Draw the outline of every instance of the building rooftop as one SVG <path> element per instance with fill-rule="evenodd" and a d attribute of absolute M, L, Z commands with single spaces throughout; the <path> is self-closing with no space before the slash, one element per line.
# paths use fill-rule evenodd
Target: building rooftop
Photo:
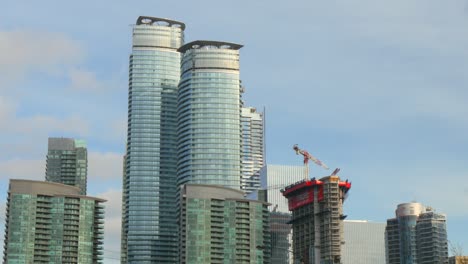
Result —
<path fill-rule="evenodd" d="M 178 49 L 179 52 L 184 53 L 188 50 L 193 49 L 200 49 L 206 47 L 215 47 L 219 49 L 225 49 L 238 50 L 244 46 L 242 45 L 228 42 L 216 41 L 202 40 L 198 40 L 196 41 L 190 42 L 184 45 Z"/>
<path fill-rule="evenodd" d="M 177 26 L 175 27 L 180 27 L 182 31 L 185 30 L 186 25 L 182 22 L 169 19 L 156 17 L 144 16 L 139 16 L 136 23 L 138 25 L 151 25 L 156 23 L 157 24 L 161 24 L 161 21 L 164 25 L 165 24 L 170 27 Z"/>

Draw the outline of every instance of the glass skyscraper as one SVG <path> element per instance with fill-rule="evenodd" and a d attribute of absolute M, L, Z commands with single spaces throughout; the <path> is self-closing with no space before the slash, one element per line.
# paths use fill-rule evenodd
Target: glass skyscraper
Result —
<path fill-rule="evenodd" d="M 46 181 L 55 182 L 73 186 L 80 188 L 80 194 L 84 195 L 86 194 L 87 176 L 87 152 L 86 143 L 82 140 L 78 140 L 70 138 L 48 138 L 48 149 L 46 165 Z"/>
<path fill-rule="evenodd" d="M 276 165 L 269 164 L 260 169 L 260 192 L 253 191 L 247 198 L 263 200 L 270 203 L 272 208 L 270 214 L 271 250 L 272 254 L 271 261 L 272 264 L 276 264 L 293 263 L 294 260 L 292 254 L 292 229 L 290 224 L 287 223 L 291 220 L 291 214 L 288 208 L 288 200 L 284 197 L 280 191 L 282 189 L 293 182 L 299 181 L 304 178 L 304 166 Z"/>
<path fill-rule="evenodd" d="M 103 259 L 104 211 L 103 199 L 80 195 L 80 189 L 76 187 L 57 183 L 26 180 L 14 180 L 10 180 L 6 214 L 6 223 L 3 261 L 10 264 L 31 263 L 62 263 L 73 264 L 78 263 L 83 264 L 102 263 Z"/>
<path fill-rule="evenodd" d="M 133 39 L 132 52 L 130 56 L 128 106 L 128 123 L 127 146 L 123 187 L 122 246 L 122 263 L 176 263 L 178 255 L 177 243 L 178 243 L 176 215 L 176 131 L 177 119 L 176 114 L 177 92 L 180 75 L 180 54 L 177 50 L 183 44 L 185 24 L 177 21 L 160 18 L 142 16 L 138 18 L 133 30 Z"/>
<path fill-rule="evenodd" d="M 178 185 L 186 183 L 219 185 L 236 189 L 240 189 L 241 168 L 241 88 L 239 76 L 239 50 L 243 45 L 224 42 L 210 41 L 194 41 L 183 46 L 178 50 L 182 53 L 181 74 L 178 96 L 177 109 L 177 169 Z"/>
<path fill-rule="evenodd" d="M 385 231 L 386 253 L 386 264 L 436 264 L 448 262 L 448 246 L 445 215 L 433 212 L 431 207 L 426 207 L 419 203 L 405 203 L 397 205 L 396 218 L 388 219 Z"/>
<path fill-rule="evenodd" d="M 255 108 L 249 107 L 243 107 L 241 111 L 242 141 L 242 165 L 241 188 L 247 195 L 253 191 L 260 188 L 260 170 L 263 166 L 264 162 L 264 114 L 257 112 Z"/>

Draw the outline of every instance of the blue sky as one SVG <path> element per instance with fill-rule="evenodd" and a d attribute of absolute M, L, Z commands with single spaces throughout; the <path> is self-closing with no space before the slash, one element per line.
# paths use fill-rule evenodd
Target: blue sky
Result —
<path fill-rule="evenodd" d="M 201 39 L 227 41 L 243 44 L 241 51 L 241 78 L 246 87 L 245 100 L 248 105 L 267 109 L 267 163 L 301 165 L 301 160 L 291 148 L 296 142 L 332 167 L 341 167 L 341 177 L 350 179 L 354 184 L 344 208 L 350 219 L 367 219 L 382 222 L 393 216 L 397 203 L 416 201 L 426 204 L 447 215 L 449 240 L 461 244 L 468 255 L 467 225 L 468 221 L 468 106 L 468 4 L 466 0 L 438 1 L 434 0 L 272 1 L 137 1 L 45 1 L 12 1 L 3 3 L 0 12 L 0 149 L 0 199 L 3 211 L 9 178 L 44 179 L 47 136 L 82 137 L 89 143 L 89 194 L 109 198 L 106 217 L 106 262 L 117 262 L 119 247 L 121 172 L 125 140 L 127 101 L 128 57 L 131 43 L 131 27 L 139 15 L 164 17 L 186 22 L 186 41 Z M 322 177 L 325 172 L 318 168 L 312 168 L 311 176 Z"/>

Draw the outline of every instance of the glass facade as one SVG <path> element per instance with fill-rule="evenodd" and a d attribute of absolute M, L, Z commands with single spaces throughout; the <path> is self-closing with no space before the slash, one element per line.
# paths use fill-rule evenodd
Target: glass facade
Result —
<path fill-rule="evenodd" d="M 181 187 L 181 229 L 180 263 L 186 264 L 213 263 L 253 263 L 270 263 L 270 249 L 269 214 L 266 203 L 243 199 L 243 192 L 233 189 L 216 186 L 187 184 Z"/>
<path fill-rule="evenodd" d="M 398 205 L 396 212 L 396 218 L 388 219 L 385 234 L 387 264 L 425 264 L 448 263 L 448 251 L 445 215 L 434 213 L 430 207 L 425 207 L 419 203 L 405 203 Z"/>
<path fill-rule="evenodd" d="M 258 113 L 255 108 L 249 107 L 243 107 L 241 113 L 242 141 L 242 157 L 241 159 L 242 163 L 241 188 L 247 196 L 251 192 L 260 188 L 260 170 L 263 166 L 264 162 L 264 113 Z"/>
<path fill-rule="evenodd" d="M 179 86 L 177 105 L 177 177 L 178 185 L 186 183 L 211 184 L 224 186 L 240 190 L 241 166 L 241 126 L 240 122 L 241 108 L 241 88 L 239 76 L 239 50 L 242 46 L 236 44 L 210 41 L 196 41 L 184 45 L 178 50 L 183 53 L 181 67 L 181 78 Z"/>
<path fill-rule="evenodd" d="M 123 186 L 122 247 L 125 251 L 122 255 L 122 263 L 177 263 L 177 230 L 175 201 L 176 201 L 176 114 L 177 89 L 180 75 L 180 53 L 176 50 L 183 44 L 184 38 L 183 32 L 185 27 L 183 23 L 166 19 L 150 17 L 139 17 L 133 29 L 133 39 L 132 52 L 130 56 L 128 106 L 128 127 L 126 160 Z"/>
<path fill-rule="evenodd" d="M 271 245 L 271 264 L 281 264 L 292 263 L 292 250 L 291 233 L 292 229 L 289 223 L 291 219 L 291 213 L 270 212 L 270 223 Z"/>
<path fill-rule="evenodd" d="M 418 264 L 429 264 L 448 263 L 448 244 L 446 228 L 446 216 L 430 211 L 420 215 L 417 221 L 416 228 L 416 242 L 417 248 Z"/>
<path fill-rule="evenodd" d="M 27 263 L 102 263 L 104 227 L 104 208 L 102 199 L 79 195 L 79 189 L 61 184 L 22 180 L 11 180 L 10 184 L 7 207 L 4 254 L 4 263 L 16 264 Z"/>
<path fill-rule="evenodd" d="M 46 165 L 46 180 L 48 181 L 60 183 L 78 187 L 80 188 L 80 194 L 84 195 L 86 194 L 87 176 L 87 152 L 86 143 L 82 140 L 77 140 L 69 138 L 48 138 L 48 149 Z"/>
<path fill-rule="evenodd" d="M 271 212 L 270 217 L 271 226 L 270 224 L 272 247 L 272 254 L 271 263 L 276 264 L 293 263 L 292 232 L 291 224 L 285 224 L 291 220 L 291 214 L 288 208 L 288 201 L 282 194 L 280 190 L 294 182 L 301 181 L 304 177 L 304 166 L 271 165 L 269 164 L 262 167 L 259 173 L 260 175 L 260 187 L 261 191 L 257 194 L 254 190 L 247 198 L 254 199 L 264 200 L 269 203 L 275 212 Z"/>
<path fill-rule="evenodd" d="M 385 240 L 384 236 L 386 223 L 380 223 L 356 220 L 345 220 L 343 225 L 344 233 L 344 243 L 342 249 L 342 264 L 385 264 Z"/>

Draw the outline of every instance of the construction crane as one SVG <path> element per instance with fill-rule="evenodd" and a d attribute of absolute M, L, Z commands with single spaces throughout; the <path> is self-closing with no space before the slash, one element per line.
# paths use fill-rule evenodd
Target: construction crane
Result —
<path fill-rule="evenodd" d="M 305 180 L 308 180 L 309 176 L 309 168 L 308 164 L 309 160 L 311 160 L 317 165 L 322 167 L 323 168 L 328 170 L 329 168 L 322 162 L 313 156 L 307 151 L 299 148 L 297 144 L 296 143 L 293 147 L 293 148 L 298 156 L 300 154 L 304 157 L 304 161 L 303 161 L 305 168 Z"/>

